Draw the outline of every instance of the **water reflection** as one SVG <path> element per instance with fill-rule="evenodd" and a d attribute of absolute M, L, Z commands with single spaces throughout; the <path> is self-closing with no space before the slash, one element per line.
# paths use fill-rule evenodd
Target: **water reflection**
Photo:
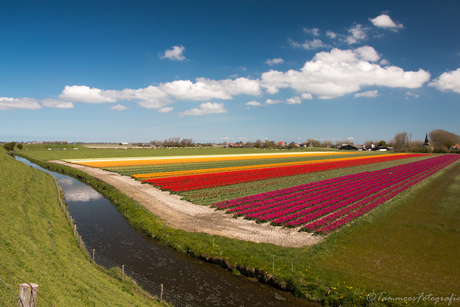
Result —
<path fill-rule="evenodd" d="M 97 192 L 89 186 L 79 184 L 75 185 L 75 179 L 68 177 L 66 178 L 58 178 L 58 184 L 62 187 L 64 191 L 64 195 L 67 202 L 88 202 L 93 200 L 97 200 L 103 197 Z"/>

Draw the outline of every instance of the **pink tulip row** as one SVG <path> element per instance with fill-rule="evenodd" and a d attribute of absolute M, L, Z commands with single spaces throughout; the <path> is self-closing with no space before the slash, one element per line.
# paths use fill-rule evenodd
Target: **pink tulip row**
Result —
<path fill-rule="evenodd" d="M 405 190 L 425 179 L 449 164 L 449 163 L 438 168 L 424 174 L 420 176 L 415 180 L 409 182 L 404 185 L 393 188 L 391 192 L 386 194 L 381 197 L 376 197 L 370 202 L 349 214 L 344 216 L 325 226 L 317 230 L 316 232 L 325 234 L 330 232 L 346 224 L 356 218 L 366 213 L 387 201 L 393 198 Z"/>
<path fill-rule="evenodd" d="M 366 172 L 315 182 L 294 187 L 250 196 L 214 204 L 219 209 L 225 209 L 237 216 L 243 215 L 247 218 L 256 219 L 260 221 L 270 221 L 274 224 L 291 227 L 302 226 L 302 230 L 313 231 L 324 233 L 329 232 L 347 223 L 352 219 L 365 213 L 388 200 L 446 166 L 458 160 L 459 156 L 445 155 L 372 172 Z"/>
<path fill-rule="evenodd" d="M 350 187 L 345 193 L 340 193 L 343 191 L 337 191 L 329 197 L 319 202 L 319 204 L 312 206 L 307 205 L 294 207 L 289 210 L 279 211 L 274 214 L 266 215 L 258 219 L 262 221 L 269 220 L 277 224 L 283 224 L 287 226 L 296 226 L 304 224 L 309 221 L 316 219 L 324 215 L 334 211 L 344 206 L 346 206 L 392 185 L 404 178 L 405 177 L 411 176 L 408 174 L 402 174 L 398 176 L 382 178 L 380 176 L 370 179 L 364 183 Z"/>

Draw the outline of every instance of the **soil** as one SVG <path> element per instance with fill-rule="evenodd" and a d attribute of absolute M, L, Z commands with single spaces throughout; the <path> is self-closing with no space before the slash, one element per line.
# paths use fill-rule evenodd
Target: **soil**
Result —
<path fill-rule="evenodd" d="M 143 184 L 139 181 L 127 176 L 122 176 L 119 174 L 85 166 L 58 161 L 48 161 L 54 163 L 66 165 L 82 171 L 96 178 L 109 184 L 133 199 L 149 210 L 166 224 L 173 228 L 180 229 L 190 232 L 194 232 L 203 233 L 259 243 L 269 243 L 285 247 L 301 247 L 311 245 L 318 243 L 320 237 L 306 232 L 300 232 L 296 229 L 284 228 L 275 226 L 265 223 L 258 224 L 254 221 L 246 220 L 241 217 L 235 219 L 232 214 L 227 214 L 223 211 L 214 209 L 207 206 L 198 205 L 182 200 L 179 195 L 171 194 L 166 191 L 162 191 L 149 184 Z"/>

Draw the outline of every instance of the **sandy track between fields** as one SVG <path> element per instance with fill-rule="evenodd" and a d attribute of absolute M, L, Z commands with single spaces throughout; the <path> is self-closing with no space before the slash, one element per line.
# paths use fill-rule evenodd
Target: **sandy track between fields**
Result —
<path fill-rule="evenodd" d="M 225 214 L 224 211 L 217 211 L 207 206 L 196 205 L 180 199 L 179 195 L 172 195 L 168 192 L 160 190 L 148 184 L 143 184 L 139 181 L 127 176 L 122 176 L 116 173 L 105 171 L 97 168 L 93 168 L 80 165 L 67 163 L 62 161 L 48 161 L 54 163 L 63 164 L 80 170 L 100 180 L 109 184 L 141 204 L 161 219 L 166 224 L 177 229 L 182 229 L 188 232 L 197 232 L 228 237 L 236 239 L 261 243 L 269 243 L 286 247 L 300 247 L 314 244 L 318 242 L 319 237 L 313 236 L 309 233 L 303 232 L 299 232 L 295 229 L 290 229 L 272 226 L 267 223 L 257 224 L 254 221 L 246 220 L 240 217 L 236 219 L 229 214 Z"/>

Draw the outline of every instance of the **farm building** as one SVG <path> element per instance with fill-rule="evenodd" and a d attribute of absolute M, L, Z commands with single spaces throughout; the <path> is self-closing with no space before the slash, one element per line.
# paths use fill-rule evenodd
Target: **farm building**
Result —
<path fill-rule="evenodd" d="M 360 151 L 367 150 L 365 146 L 365 145 L 346 144 L 341 146 L 340 150 L 355 150 Z"/>

